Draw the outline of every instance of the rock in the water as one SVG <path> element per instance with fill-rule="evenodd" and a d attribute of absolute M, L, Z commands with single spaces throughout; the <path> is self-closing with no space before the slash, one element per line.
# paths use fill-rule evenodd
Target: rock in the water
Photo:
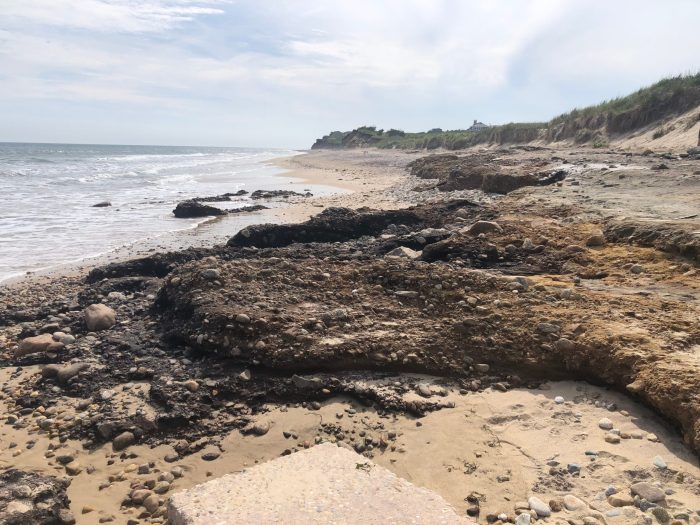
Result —
<path fill-rule="evenodd" d="M 111 202 L 107 201 L 101 201 L 103 202 L 99 202 L 91 206 L 94 207 L 98 208 L 105 207 L 110 207 L 112 206 Z"/>
<path fill-rule="evenodd" d="M 665 499 L 665 494 L 663 490 L 647 482 L 638 482 L 630 487 L 632 494 L 637 495 L 641 498 L 653 503 L 657 503 Z"/>
<path fill-rule="evenodd" d="M 18 348 L 15 352 L 15 356 L 19 356 L 18 357 L 35 353 L 40 353 L 45 352 L 54 342 L 52 334 L 42 334 L 40 335 L 26 338 L 21 341 Z"/>
<path fill-rule="evenodd" d="M 87 326 L 90 331 L 94 331 L 107 330 L 116 324 L 116 314 L 113 309 L 103 304 L 93 304 L 87 307 L 84 312 L 85 320 Z"/>
<path fill-rule="evenodd" d="M 176 207 L 173 211 L 174 216 L 177 218 L 195 218 L 211 216 L 216 216 L 225 215 L 225 211 L 215 207 L 203 204 L 194 200 L 189 200 L 178 203 Z"/>
<path fill-rule="evenodd" d="M 131 445 L 135 442 L 135 437 L 133 433 L 127 431 L 122 433 L 115 437 L 112 443 L 114 451 L 119 451 L 124 449 Z"/>
<path fill-rule="evenodd" d="M 539 517 L 547 517 L 551 515 L 551 508 L 541 500 L 534 496 L 533 496 L 528 499 L 528 504 L 530 508 L 536 512 Z"/>

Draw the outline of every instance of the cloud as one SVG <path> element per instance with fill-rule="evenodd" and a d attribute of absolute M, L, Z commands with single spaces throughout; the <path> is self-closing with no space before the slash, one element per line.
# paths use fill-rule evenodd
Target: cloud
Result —
<path fill-rule="evenodd" d="M 533 0 L 526 3 L 503 0 L 369 0 L 309 2 L 300 0 L 264 2 L 257 0 L 21 0 L 0 9 L 0 109 L 41 106 L 50 109 L 42 118 L 49 125 L 65 116 L 67 107 L 101 107 L 121 133 L 135 113 L 148 119 L 150 127 L 138 127 L 151 143 L 174 133 L 173 120 L 181 116 L 180 141 L 221 143 L 215 123 L 246 131 L 225 140 L 264 142 L 274 127 L 276 136 L 287 136 L 290 143 L 301 146 L 323 131 L 368 123 L 412 129 L 462 127 L 474 117 L 490 122 L 547 118 L 574 105 L 621 94 L 669 73 L 697 69 L 700 34 L 692 28 L 700 13 L 700 4 L 677 0 L 677 11 L 648 0 L 614 2 L 602 12 L 583 0 Z M 11 123 L 0 124 L 0 139 L 12 132 Z"/>
<path fill-rule="evenodd" d="M 50 26 L 114 32 L 159 32 L 172 29 L 184 23 L 193 21 L 197 17 L 203 15 L 219 15 L 223 13 L 222 9 L 212 6 L 229 3 L 225 0 L 80 0 L 23 0 L 15 2 L 8 2 L 2 9 L 2 18 L 12 23 L 29 23 Z"/>

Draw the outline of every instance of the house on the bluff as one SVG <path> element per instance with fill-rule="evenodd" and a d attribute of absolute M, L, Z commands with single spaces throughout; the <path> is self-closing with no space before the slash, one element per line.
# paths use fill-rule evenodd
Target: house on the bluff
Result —
<path fill-rule="evenodd" d="M 489 128 L 489 126 L 483 123 L 478 121 L 475 119 L 472 126 L 466 131 L 477 132 Z"/>

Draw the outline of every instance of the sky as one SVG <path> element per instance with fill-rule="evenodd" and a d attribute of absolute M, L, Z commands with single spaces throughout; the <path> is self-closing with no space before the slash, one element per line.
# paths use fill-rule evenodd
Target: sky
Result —
<path fill-rule="evenodd" d="M 625 94 L 670 75 L 700 72 L 700 0 L 342 0 L 0 0 L 0 141 L 236 146 L 305 148 L 326 132 L 368 125 L 412 131 L 467 128 L 475 118 L 489 124 L 547 120 L 566 111 Z"/>

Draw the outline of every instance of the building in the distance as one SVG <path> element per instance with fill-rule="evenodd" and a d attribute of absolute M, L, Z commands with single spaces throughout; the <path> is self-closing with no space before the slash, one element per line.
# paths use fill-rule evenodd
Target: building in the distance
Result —
<path fill-rule="evenodd" d="M 469 129 L 468 127 L 468 131 L 477 132 L 489 128 L 489 126 L 483 123 L 476 120 L 474 120 L 473 124 Z"/>

